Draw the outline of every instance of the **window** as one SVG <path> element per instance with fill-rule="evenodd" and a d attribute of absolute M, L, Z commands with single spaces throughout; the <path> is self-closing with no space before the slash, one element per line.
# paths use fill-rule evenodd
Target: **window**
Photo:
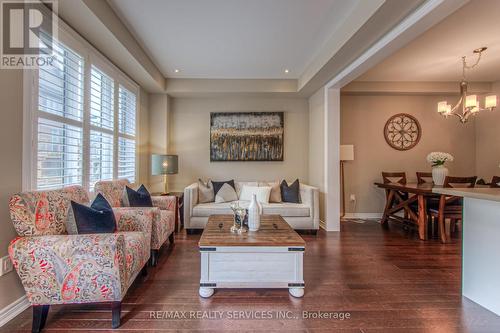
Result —
<path fill-rule="evenodd" d="M 97 181 L 118 178 L 127 178 L 133 184 L 136 180 L 137 169 L 136 156 L 136 130 L 137 88 L 125 79 L 121 73 L 111 65 L 106 63 L 89 47 L 77 47 L 73 49 L 66 45 L 75 45 L 74 41 L 69 43 L 58 42 L 55 46 L 55 60 L 51 67 L 40 67 L 34 85 L 36 92 L 33 134 L 34 138 L 36 167 L 32 168 L 31 187 L 37 189 L 52 189 L 77 184 L 91 190 Z M 41 35 L 42 43 L 47 36 Z"/>
<path fill-rule="evenodd" d="M 55 60 L 51 67 L 44 67 L 39 70 L 39 108 L 37 126 L 38 137 L 37 160 L 37 189 L 55 188 L 76 184 L 82 184 L 83 174 L 83 84 L 83 73 L 84 67 L 83 58 L 79 55 L 62 45 L 57 45 L 55 49 Z"/>

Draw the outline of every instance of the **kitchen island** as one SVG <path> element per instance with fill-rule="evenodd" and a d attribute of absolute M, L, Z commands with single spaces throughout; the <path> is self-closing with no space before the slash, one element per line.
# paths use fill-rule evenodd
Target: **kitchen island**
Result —
<path fill-rule="evenodd" d="M 462 229 L 462 295 L 500 316 L 500 188 L 434 188 L 433 192 L 445 195 L 464 197 Z"/>

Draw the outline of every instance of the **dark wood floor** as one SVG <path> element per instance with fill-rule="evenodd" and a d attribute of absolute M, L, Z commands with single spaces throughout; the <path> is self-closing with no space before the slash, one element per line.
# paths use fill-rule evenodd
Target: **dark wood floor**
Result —
<path fill-rule="evenodd" d="M 158 268 L 151 269 L 148 277 L 138 279 L 125 298 L 121 330 L 141 332 L 159 331 L 238 332 L 248 331 L 319 332 L 407 332 L 500 332 L 500 318 L 461 296 L 460 291 L 460 240 L 455 240 L 453 244 L 442 245 L 439 240 L 421 241 L 413 234 L 408 234 L 393 226 L 388 230 L 384 230 L 375 222 L 358 223 L 350 221 L 343 223 L 341 234 L 320 232 L 318 236 L 303 235 L 307 243 L 304 267 L 305 273 L 306 291 L 304 299 L 293 299 L 286 290 L 220 290 L 210 299 L 198 298 L 199 266 L 199 255 L 197 251 L 197 241 L 200 235 L 178 235 L 174 249 L 163 252 Z M 52 306 L 45 331 L 111 331 L 110 313 L 104 306 Z M 151 319 L 150 311 L 223 311 L 224 319 Z M 230 314 L 234 317 L 234 311 L 269 311 L 274 317 L 278 310 L 298 318 L 249 320 L 241 319 L 227 319 Z M 301 319 L 302 311 L 314 311 L 349 312 L 350 319 L 341 320 L 327 319 Z M 27 310 L 2 329 L 9 332 L 26 332 L 30 330 L 31 312 Z"/>

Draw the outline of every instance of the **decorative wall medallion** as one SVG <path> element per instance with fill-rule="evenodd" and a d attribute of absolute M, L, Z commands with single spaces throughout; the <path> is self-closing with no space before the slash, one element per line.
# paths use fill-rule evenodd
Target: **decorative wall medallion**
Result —
<path fill-rule="evenodd" d="M 417 119 L 411 115 L 402 113 L 392 116 L 386 123 L 384 129 L 384 136 L 387 143 L 393 148 L 401 151 L 408 150 L 416 146 L 420 139 L 421 135 L 421 128 Z"/>

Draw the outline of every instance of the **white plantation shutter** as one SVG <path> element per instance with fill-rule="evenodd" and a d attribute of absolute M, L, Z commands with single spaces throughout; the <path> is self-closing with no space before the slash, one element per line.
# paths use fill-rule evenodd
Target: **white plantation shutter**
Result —
<path fill-rule="evenodd" d="M 113 150 L 114 112 L 114 83 L 111 77 L 110 77 L 93 65 L 91 71 L 90 94 L 90 125 L 91 129 L 90 134 L 89 178 L 90 188 L 93 188 L 96 182 L 100 180 L 109 180 L 113 179 L 113 170 L 114 166 L 113 161 Z"/>
<path fill-rule="evenodd" d="M 54 62 L 49 66 L 41 66 L 33 75 L 33 84 L 26 96 L 30 96 L 33 124 L 30 139 L 34 152 L 28 157 L 31 167 L 26 184 L 30 185 L 30 189 L 53 189 L 73 185 L 81 185 L 88 190 L 92 190 L 97 181 L 126 178 L 132 183 L 136 182 L 137 166 L 136 144 L 137 140 L 137 105 L 138 87 L 103 57 L 90 47 L 66 34 L 59 34 L 63 41 L 55 41 L 54 46 Z M 42 45 L 49 43 L 50 39 L 42 32 L 40 36 Z"/>
<path fill-rule="evenodd" d="M 39 111 L 41 111 L 59 116 L 68 119 L 73 119 L 81 122 L 83 118 L 83 75 L 84 65 L 83 58 L 75 52 L 59 43 L 54 43 L 54 51 L 55 59 L 51 66 L 41 66 L 39 72 Z M 42 42 L 46 37 L 46 35 L 41 34 Z"/>
<path fill-rule="evenodd" d="M 58 188 L 70 185 L 82 183 L 83 169 L 82 155 L 83 147 L 83 109 L 84 61 L 80 55 L 61 44 L 54 45 L 55 53 L 55 60 L 51 66 L 40 67 L 38 84 L 39 88 L 38 96 L 37 131 L 37 160 L 36 189 L 42 189 Z"/>
<path fill-rule="evenodd" d="M 114 83 L 112 79 L 94 66 L 92 66 L 91 73 L 91 84 L 90 93 L 91 101 L 90 105 L 91 111 L 91 120 L 90 118 L 91 125 L 113 131 L 114 125 Z"/>
<path fill-rule="evenodd" d="M 90 135 L 90 159 L 89 157 L 90 165 L 89 176 L 90 188 L 93 188 L 96 182 L 100 180 L 109 180 L 113 179 L 113 135 L 91 130 Z"/>
<path fill-rule="evenodd" d="M 119 155 L 118 174 L 118 178 L 122 179 L 124 178 L 128 179 L 131 183 L 135 183 L 135 172 L 136 168 L 135 164 L 135 140 L 130 139 L 121 137 L 119 139 Z"/>
<path fill-rule="evenodd" d="M 136 167 L 136 110 L 137 106 L 136 95 L 127 89 L 120 85 L 119 88 L 119 99 L 118 116 L 119 120 L 118 157 L 118 178 L 127 178 L 131 183 L 135 183 Z"/>
<path fill-rule="evenodd" d="M 38 160 L 37 179 L 38 189 L 43 189 L 58 188 L 70 185 L 81 184 L 82 180 L 82 128 L 46 119 L 40 117 L 38 123 Z"/>
<path fill-rule="evenodd" d="M 136 95 L 120 85 L 119 90 L 119 130 L 120 134 L 125 134 L 130 136 L 135 137 L 136 132 Z"/>

